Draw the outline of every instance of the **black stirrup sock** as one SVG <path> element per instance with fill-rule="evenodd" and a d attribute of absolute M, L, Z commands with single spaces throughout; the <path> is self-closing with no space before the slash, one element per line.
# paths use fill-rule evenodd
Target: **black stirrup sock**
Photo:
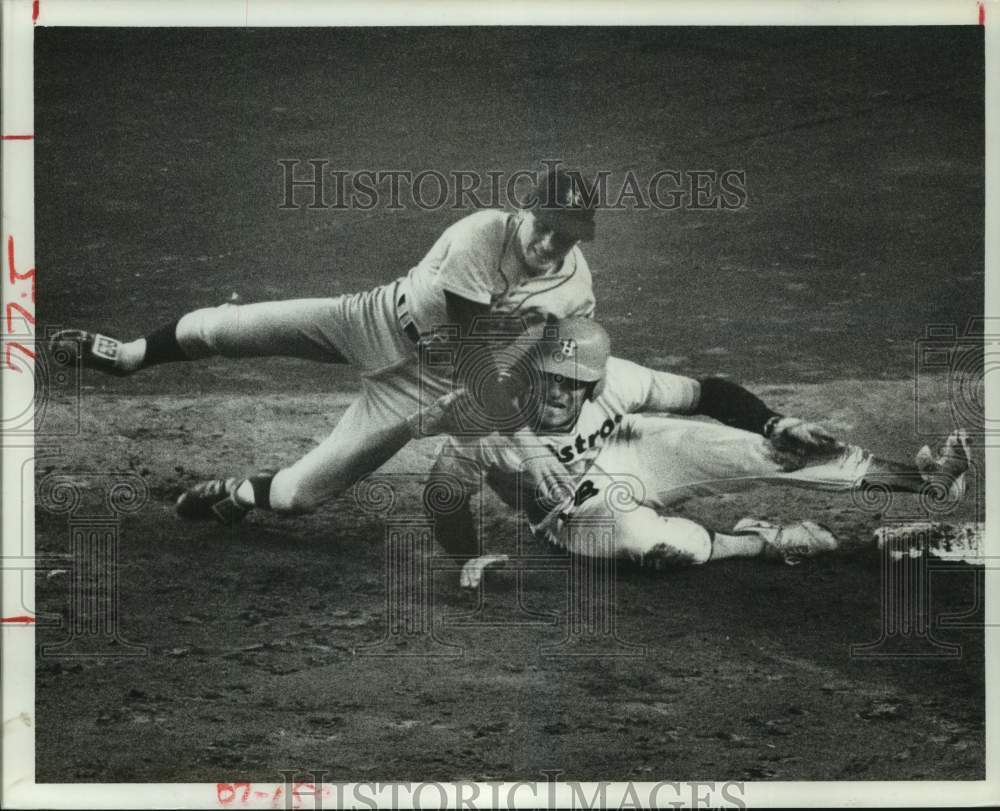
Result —
<path fill-rule="evenodd" d="M 146 350 L 142 366 L 146 367 L 166 363 L 184 361 L 189 360 L 180 347 L 176 337 L 177 320 L 161 327 L 146 337 Z"/>

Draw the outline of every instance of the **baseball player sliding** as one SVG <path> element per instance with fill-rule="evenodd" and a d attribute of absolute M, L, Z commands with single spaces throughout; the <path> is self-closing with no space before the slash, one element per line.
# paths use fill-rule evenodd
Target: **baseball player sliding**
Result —
<path fill-rule="evenodd" d="M 492 437 L 449 437 L 435 462 L 424 502 L 444 506 L 435 512 L 436 537 L 449 553 L 469 557 L 460 577 L 463 587 L 477 587 L 485 567 L 507 560 L 505 555 L 481 555 L 469 501 L 485 479 L 510 507 L 523 507 L 535 535 L 582 555 L 616 556 L 650 564 L 700 564 L 729 557 L 763 556 L 792 563 L 837 548 L 837 540 L 828 529 L 809 521 L 780 526 L 749 518 L 740 521 L 728 532 L 712 531 L 689 519 L 661 514 L 684 497 L 738 490 L 763 482 L 832 491 L 849 491 L 872 486 L 913 493 L 933 488 L 933 497 L 957 500 L 964 495 L 964 478 L 969 465 L 969 446 L 964 430 L 951 433 L 938 458 L 923 447 L 914 466 L 882 460 L 858 447 L 839 442 L 820 426 L 774 412 L 742 386 L 719 378 L 693 379 L 650 369 L 610 355 L 610 341 L 603 327 L 590 320 L 573 318 L 556 325 L 533 327 L 522 340 L 535 342 L 536 349 L 524 355 L 541 381 L 537 453 L 558 460 L 565 472 L 563 497 L 555 501 L 538 491 L 525 473 L 524 449 Z M 714 417 L 716 423 L 683 419 L 668 414 Z M 594 531 L 594 527 L 613 527 L 613 533 Z M 460 407 L 460 393 L 447 407 Z"/>
<path fill-rule="evenodd" d="M 367 292 L 326 299 L 304 299 L 195 310 L 142 338 L 127 342 L 79 330 L 60 331 L 52 340 L 66 358 L 79 356 L 83 365 L 115 375 L 129 375 L 162 363 L 195 360 L 215 355 L 236 358 L 288 356 L 328 363 L 353 363 L 363 370 L 362 392 L 324 441 L 288 468 L 241 478 L 217 479 L 200 483 L 181 496 L 176 509 L 183 518 L 236 522 L 254 507 L 285 513 L 309 512 L 382 464 L 412 438 L 409 416 L 445 395 L 471 372 L 492 384 L 477 387 L 483 401 L 479 413 L 485 431 L 509 419 L 517 403 L 499 368 L 490 369 L 493 348 L 474 340 L 474 324 L 485 317 L 504 318 L 510 338 L 546 318 L 592 317 L 594 304 L 590 269 L 577 243 L 595 237 L 594 210 L 577 189 L 578 176 L 559 166 L 549 166 L 537 181 L 525 207 L 513 213 L 490 209 L 473 213 L 446 229 L 420 263 L 400 279 Z M 441 325 L 450 325 L 452 342 L 475 349 L 473 363 L 420 364 L 420 344 L 432 340 Z M 535 458 L 530 471 L 540 487 L 552 486 L 562 472 L 552 459 Z M 534 444 L 529 430 L 512 431 L 510 442 Z"/>

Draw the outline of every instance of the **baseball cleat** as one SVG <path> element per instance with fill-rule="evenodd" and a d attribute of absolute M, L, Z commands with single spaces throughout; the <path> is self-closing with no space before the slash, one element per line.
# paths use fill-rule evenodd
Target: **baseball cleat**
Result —
<path fill-rule="evenodd" d="M 838 549 L 838 542 L 830 530 L 815 522 L 807 521 L 781 526 L 777 526 L 768 522 L 749 518 L 744 518 L 738 522 L 732 530 L 733 534 L 754 534 L 761 538 L 765 544 L 763 554 L 765 558 L 781 560 L 790 565 L 796 565 L 807 558 Z"/>
<path fill-rule="evenodd" d="M 49 340 L 50 355 L 56 363 L 63 366 L 70 366 L 78 361 L 86 368 L 94 369 L 117 376 L 126 376 L 131 373 L 121 368 L 118 362 L 121 355 L 122 342 L 108 336 L 76 329 L 65 329 L 54 334 Z"/>
<path fill-rule="evenodd" d="M 242 480 L 232 478 L 211 480 L 199 483 L 185 491 L 178 499 L 175 510 L 180 518 L 191 521 L 208 521 L 213 520 L 225 525 L 237 524 L 252 509 L 236 501 L 236 492 Z"/>
<path fill-rule="evenodd" d="M 927 444 L 917 453 L 916 464 L 924 481 L 929 484 L 940 483 L 947 487 L 949 500 L 958 501 L 964 497 L 966 484 L 965 477 L 971 463 L 971 448 L 965 429 L 958 429 L 949 434 L 938 456 L 934 456 Z"/>

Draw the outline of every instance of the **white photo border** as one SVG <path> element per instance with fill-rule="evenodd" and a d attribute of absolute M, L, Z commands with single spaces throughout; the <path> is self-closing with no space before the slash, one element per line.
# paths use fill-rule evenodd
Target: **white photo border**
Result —
<path fill-rule="evenodd" d="M 501 6 L 442 0 L 340 2 L 260 0 L 156 0 L 2 0 L 2 122 L 3 304 L 21 301 L 34 265 L 33 31 L 36 26 L 187 26 L 264 27 L 390 25 L 439 25 L 444 18 L 452 25 L 565 25 L 569 11 L 575 25 L 974 25 L 986 23 L 986 314 L 1000 314 L 997 259 L 1000 230 L 997 200 L 998 145 L 1000 2 L 893 2 L 886 0 L 830 3 L 736 1 L 710 3 L 605 2 L 511 1 Z M 17 567 L 34 554 L 33 436 L 3 431 L 3 623 L 2 627 L 3 805 L 13 808 L 220 808 L 217 784 L 35 784 L 34 629 L 30 620 L 34 596 L 32 572 Z M 741 799 L 749 806 L 947 806 L 1000 804 L 997 750 L 997 689 L 1000 679 L 995 631 L 1000 615 L 994 595 L 1000 594 L 1000 572 L 989 570 L 987 576 L 986 686 L 986 780 L 974 782 L 747 782 Z M 480 801 L 498 798 L 506 807 L 536 807 L 547 802 L 568 803 L 572 798 L 566 786 L 540 784 L 478 784 Z M 33 397 L 30 357 L 24 354 L 25 374 L 3 376 L 3 425 L 23 412 Z M 656 782 L 613 785 L 606 796 L 610 805 L 629 801 L 628 790 L 645 805 Z M 987 454 L 987 503 L 999 504 L 1000 460 L 995 452 Z M 232 807 L 273 809 L 275 785 L 254 784 L 262 794 Z M 999 382 L 996 374 L 986 380 L 987 420 L 996 420 Z M 995 514 L 987 514 L 987 555 L 1000 554 Z M 390 783 L 363 791 L 372 802 L 390 800 Z M 471 794 L 460 785 L 448 788 L 452 804 Z M 399 807 L 413 807 L 413 793 L 396 791 Z M 439 793 L 428 793 L 420 802 L 440 808 Z M 719 805 L 727 800 L 716 791 L 705 804 Z M 33 321 L 26 319 L 22 335 L 32 337 Z M 660 801 L 668 798 L 661 786 Z M 334 807 L 329 796 L 323 806 Z"/>

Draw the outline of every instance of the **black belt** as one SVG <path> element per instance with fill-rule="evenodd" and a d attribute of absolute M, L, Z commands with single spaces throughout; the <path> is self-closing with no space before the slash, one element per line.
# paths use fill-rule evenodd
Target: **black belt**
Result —
<path fill-rule="evenodd" d="M 406 306 L 406 299 L 405 294 L 398 296 L 396 304 L 396 314 L 399 325 L 404 335 L 414 344 L 418 344 L 420 340 L 420 334 Z"/>

